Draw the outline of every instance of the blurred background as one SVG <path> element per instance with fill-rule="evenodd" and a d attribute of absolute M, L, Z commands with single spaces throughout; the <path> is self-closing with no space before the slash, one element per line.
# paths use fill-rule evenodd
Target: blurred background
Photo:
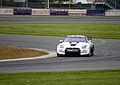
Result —
<path fill-rule="evenodd" d="M 44 9 L 48 8 L 55 9 L 53 8 L 58 9 L 56 8 L 61 9 L 86 9 L 97 10 L 102 9 L 106 10 L 110 9 L 114 10 L 112 9 L 120 9 L 120 0 L 0 0 L 0 7 L 3 8 L 10 7 L 8 8 L 13 8 L 17 7 L 18 9 L 18 7 L 23 8 L 42 8 L 42 9 L 46 8 Z"/>

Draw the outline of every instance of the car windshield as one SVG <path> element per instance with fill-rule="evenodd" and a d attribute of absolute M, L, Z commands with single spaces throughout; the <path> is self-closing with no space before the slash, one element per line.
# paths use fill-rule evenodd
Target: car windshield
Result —
<path fill-rule="evenodd" d="M 65 38 L 64 42 L 87 42 L 85 37 L 80 37 L 78 38 Z"/>

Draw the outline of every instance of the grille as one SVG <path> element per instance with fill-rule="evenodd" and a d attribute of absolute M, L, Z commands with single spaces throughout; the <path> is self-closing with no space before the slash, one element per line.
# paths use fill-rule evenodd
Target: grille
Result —
<path fill-rule="evenodd" d="M 74 52 L 80 53 L 80 49 L 78 48 L 66 48 L 65 52 L 67 53 L 71 52 L 69 53 Z"/>
<path fill-rule="evenodd" d="M 80 49 L 78 48 L 66 48 L 65 53 L 65 55 L 74 56 L 79 56 L 80 54 Z"/>

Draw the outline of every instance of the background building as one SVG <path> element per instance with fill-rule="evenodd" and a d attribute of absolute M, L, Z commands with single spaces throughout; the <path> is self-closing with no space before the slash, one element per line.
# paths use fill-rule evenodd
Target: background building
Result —
<path fill-rule="evenodd" d="M 1 3 L 1 7 L 22 7 L 37 8 L 48 8 L 48 4 L 49 4 L 49 8 L 55 8 L 70 9 L 68 8 L 73 9 L 120 9 L 120 0 L 1 0 L 0 3 Z"/>

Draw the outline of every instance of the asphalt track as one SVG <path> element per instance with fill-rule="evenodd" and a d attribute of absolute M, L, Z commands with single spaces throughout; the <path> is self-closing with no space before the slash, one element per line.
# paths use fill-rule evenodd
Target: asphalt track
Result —
<path fill-rule="evenodd" d="M 0 23 L 112 23 L 110 24 L 115 23 L 120 23 L 120 19 L 28 19 L 30 20 L 26 19 L 0 19 Z"/>
<path fill-rule="evenodd" d="M 110 24 L 115 23 L 119 24 L 120 23 L 120 19 L 116 19 L 119 18 L 120 18 L 120 17 L 111 17 L 109 18 L 113 18 L 115 19 L 23 19 L 23 17 L 35 17 L 46 18 L 57 17 L 61 18 L 60 17 L 64 18 L 62 17 L 77 17 L 75 16 L 0 16 L 1 17 L 22 17 L 22 19 L 16 19 L 18 18 L 14 19 L 0 19 L 0 23 L 112 23 Z M 93 16 L 84 16 L 82 17 L 86 17 L 90 18 L 95 17 Z M 106 16 L 95 16 L 96 17 L 105 17 L 106 18 Z"/>
<path fill-rule="evenodd" d="M 93 41 L 95 45 L 95 55 L 91 57 L 87 57 L 83 56 L 79 57 L 59 57 L 53 56 L 52 58 L 40 59 L 26 60 L 14 61 L 4 62 L 0 62 L 0 73 L 7 73 L 24 72 L 41 72 L 58 71 L 70 71 L 87 70 L 96 70 L 113 69 L 120 69 L 120 40 L 98 39 L 93 39 Z M 56 50 L 56 46 L 59 42 L 60 39 L 63 39 L 63 37 L 54 37 L 40 36 L 22 35 L 14 35 L 4 34 L 0 34 L 0 45 L 14 46 L 19 47 L 29 48 L 46 49 L 50 51 L 54 51 Z"/>
<path fill-rule="evenodd" d="M 50 58 L 43 59 L 25 60 L 16 61 L 0 62 L 0 73 L 6 73 L 25 72 L 40 72 L 59 71 L 68 71 L 87 70 L 95 70 L 114 69 L 120 69 L 120 40 L 96 39 L 93 40 L 93 41 L 95 45 L 95 56 L 91 57 L 59 57 L 53 56 Z M 22 35 L 16 35 L 0 34 L 0 45 L 13 46 L 27 48 L 31 48 L 44 49 L 50 51 L 56 51 L 56 46 L 59 42 L 60 39 L 64 39 L 61 37 L 50 37 L 40 36 Z M 118 24 L 120 23 L 120 19 L 28 19 L 0 19 L 0 23 L 118 23 Z M 25 17 L 23 16 L 5 16 L 6 17 Z M 38 16 L 30 16 L 32 17 L 40 17 Z M 116 18 L 120 18 L 120 17 L 114 17 Z M 45 16 L 40 16 L 43 17 L 47 17 Z M 57 16 L 60 17 L 64 17 L 62 16 Z M 5 17 L 3 16 L 1 16 L 0 17 Z M 29 16 L 25 16 L 27 17 L 29 17 Z M 55 17 L 57 17 L 56 15 Z"/>

